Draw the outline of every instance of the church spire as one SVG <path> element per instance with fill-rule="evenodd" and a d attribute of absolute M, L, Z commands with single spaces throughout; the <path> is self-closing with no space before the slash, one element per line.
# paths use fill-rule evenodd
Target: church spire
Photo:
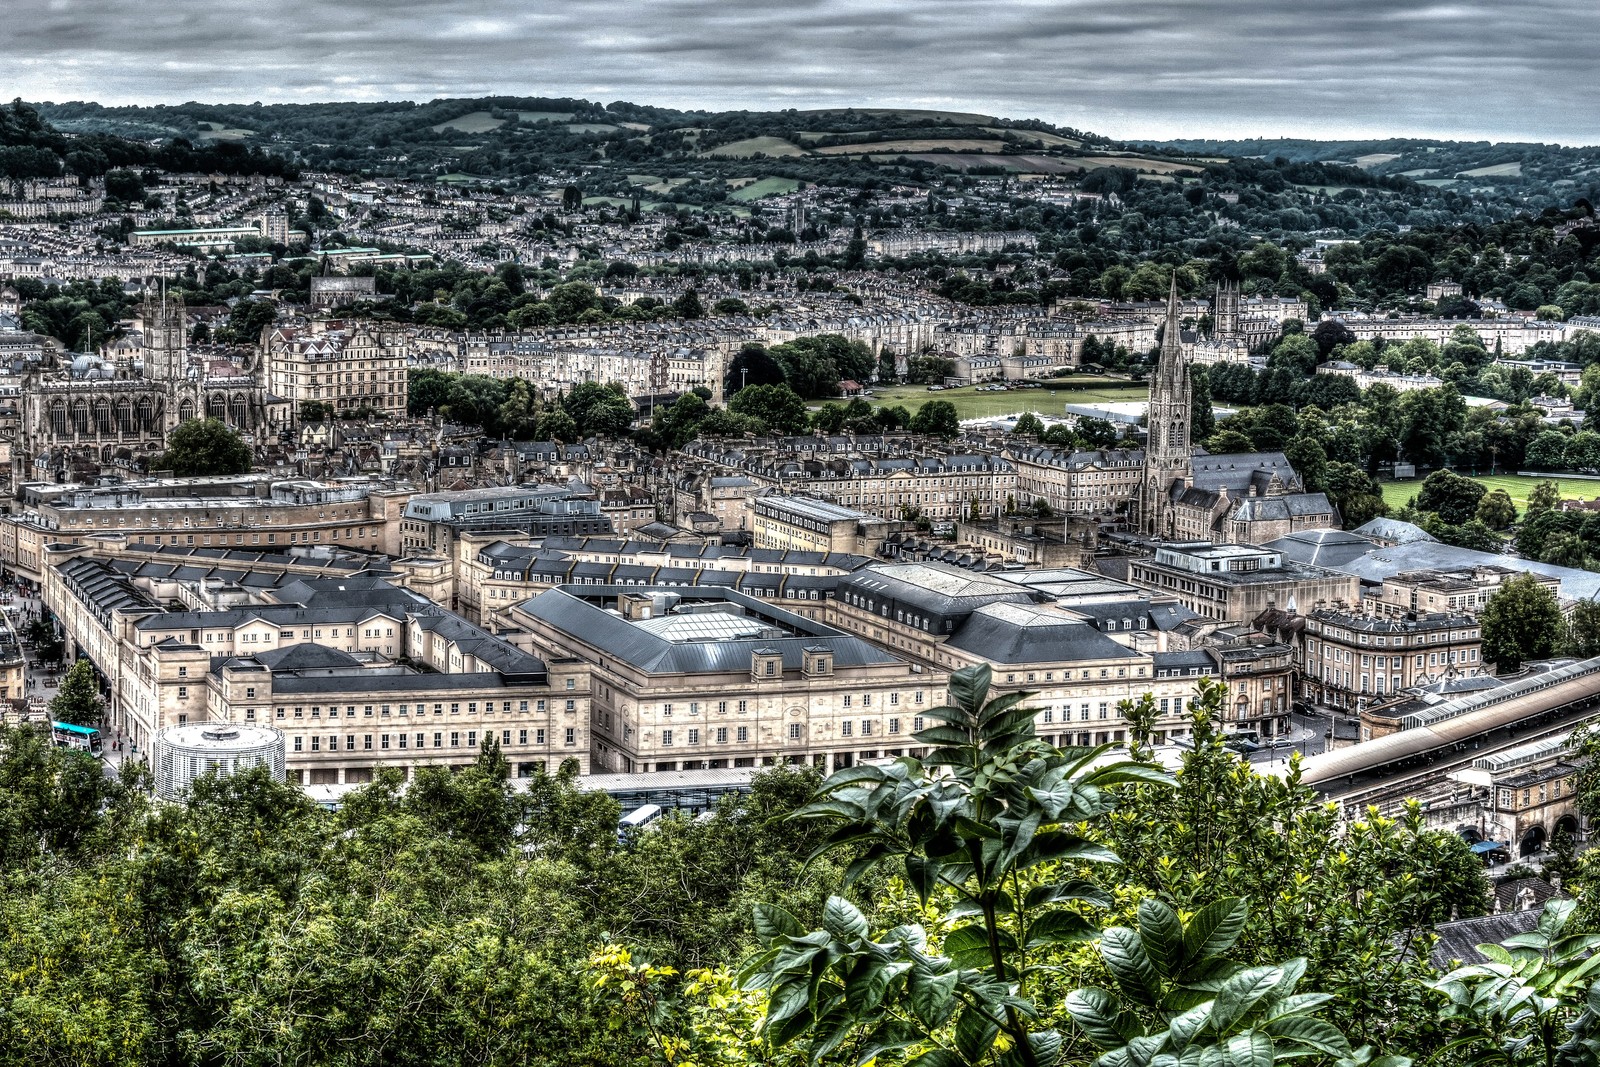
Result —
<path fill-rule="evenodd" d="M 1164 366 L 1172 359 L 1181 358 L 1181 332 L 1180 309 L 1176 279 L 1176 273 L 1174 269 L 1172 276 L 1162 342 L 1160 352 L 1160 363 Z"/>
<path fill-rule="evenodd" d="M 1189 368 L 1182 351 L 1180 307 L 1174 271 L 1171 283 L 1163 335 L 1152 379 L 1146 418 L 1145 480 L 1138 506 L 1141 532 L 1150 537 L 1170 539 L 1175 536 L 1171 502 L 1175 494 L 1187 487 L 1192 478 L 1192 460 Z"/>

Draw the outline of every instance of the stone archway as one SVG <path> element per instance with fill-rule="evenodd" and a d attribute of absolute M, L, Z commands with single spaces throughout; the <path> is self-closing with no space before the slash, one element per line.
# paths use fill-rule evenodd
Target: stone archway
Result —
<path fill-rule="evenodd" d="M 1546 832 L 1542 824 L 1535 824 L 1525 831 L 1519 842 L 1518 857 L 1527 857 L 1543 851 L 1547 840 Z"/>

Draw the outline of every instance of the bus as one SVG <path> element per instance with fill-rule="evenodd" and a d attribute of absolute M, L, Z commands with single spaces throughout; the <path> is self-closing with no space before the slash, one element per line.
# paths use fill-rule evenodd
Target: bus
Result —
<path fill-rule="evenodd" d="M 631 834 L 649 826 L 650 824 L 663 817 L 665 811 L 660 805 L 646 804 L 623 816 L 619 822 L 618 835 L 619 843 L 626 844 Z"/>
<path fill-rule="evenodd" d="M 97 758 L 103 756 L 103 743 L 100 731 L 94 728 L 56 721 L 51 723 L 53 743 L 59 747 L 69 747 L 84 751 Z"/>

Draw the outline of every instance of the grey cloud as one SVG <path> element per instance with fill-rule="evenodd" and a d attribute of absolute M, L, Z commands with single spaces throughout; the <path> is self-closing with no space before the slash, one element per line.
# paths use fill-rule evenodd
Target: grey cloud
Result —
<path fill-rule="evenodd" d="M 281 0 L 266 6 L 255 0 L 5 0 L 11 93 L 37 99 L 143 102 L 415 98 L 492 93 L 576 95 L 687 107 L 923 106 L 1037 117 L 1119 136 L 1288 135 L 1356 136 L 1402 134 L 1597 143 L 1600 119 L 1588 106 L 1592 42 L 1600 38 L 1600 5 L 1590 0 L 1533 0 L 1510 7 L 1492 0 L 989 0 L 568 0 Z"/>

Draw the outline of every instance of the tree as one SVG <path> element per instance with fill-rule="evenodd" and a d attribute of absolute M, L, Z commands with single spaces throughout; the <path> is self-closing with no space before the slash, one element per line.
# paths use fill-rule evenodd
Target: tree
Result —
<path fill-rule="evenodd" d="M 1191 441 L 1199 441 L 1208 438 L 1215 432 L 1216 422 L 1213 407 L 1209 371 L 1205 365 L 1195 365 L 1190 367 L 1190 411 L 1191 423 L 1189 437 Z"/>
<path fill-rule="evenodd" d="M 168 436 L 167 449 L 154 464 L 157 469 L 168 470 L 179 477 L 224 476 L 243 474 L 250 470 L 252 459 L 251 450 L 238 433 L 216 418 L 186 420 Z"/>
<path fill-rule="evenodd" d="M 568 185 L 563 189 L 562 200 L 563 209 L 569 212 L 580 210 L 583 200 L 583 191 L 575 185 Z"/>
<path fill-rule="evenodd" d="M 1585 659 L 1600 655 L 1600 602 L 1591 599 L 1578 601 L 1573 607 L 1568 623 L 1566 654 Z"/>
<path fill-rule="evenodd" d="M 1327 455 L 1321 444 L 1314 440 L 1304 437 L 1295 437 L 1284 449 L 1285 456 L 1301 479 L 1307 492 L 1325 492 L 1328 484 L 1327 470 L 1328 466 Z"/>
<path fill-rule="evenodd" d="M 103 705 L 92 664 L 85 658 L 74 662 L 61 683 L 57 693 L 50 701 L 49 712 L 52 720 L 87 726 L 97 725 L 103 717 Z"/>
<path fill-rule="evenodd" d="M 561 406 L 573 420 L 578 436 L 585 438 L 592 436 L 611 438 L 620 438 L 626 435 L 636 415 L 633 405 L 620 385 L 594 382 L 581 382 L 574 386 L 561 400 Z"/>
<path fill-rule="evenodd" d="M 1556 481 L 1546 479 L 1539 482 L 1529 493 L 1527 506 L 1524 515 L 1524 522 L 1530 522 L 1542 514 L 1555 508 L 1561 499 L 1559 485 Z"/>
<path fill-rule="evenodd" d="M 1212 435 L 1206 442 L 1207 451 L 1215 455 L 1223 455 L 1255 452 L 1255 446 L 1250 437 L 1237 429 L 1225 428 Z"/>
<path fill-rule="evenodd" d="M 960 434 L 959 416 L 954 406 L 950 401 L 935 400 L 923 403 L 912 416 L 909 427 L 912 432 L 940 437 L 948 440 L 954 438 Z"/>
<path fill-rule="evenodd" d="M 1481 483 L 1446 470 L 1434 471 L 1424 479 L 1421 490 L 1415 499 L 1415 506 L 1420 511 L 1438 513 L 1441 520 L 1452 525 L 1460 525 L 1476 517 L 1480 500 L 1487 492 L 1487 488 Z"/>
<path fill-rule="evenodd" d="M 304 400 L 300 406 L 300 418 L 302 422 L 314 423 L 323 421 L 333 415 L 333 408 L 331 404 L 325 402 L 313 400 Z"/>
<path fill-rule="evenodd" d="M 803 400 L 786 384 L 769 385 L 749 386 L 734 394 L 727 407 L 730 412 L 757 420 L 764 428 L 764 432 L 779 434 L 798 434 L 806 431 L 809 416 Z"/>
<path fill-rule="evenodd" d="M 39 660 L 45 663 L 58 663 L 64 651 L 64 643 L 53 621 L 46 615 L 34 620 L 24 631 L 24 637 L 33 648 Z"/>
<path fill-rule="evenodd" d="M 1525 462 L 1530 467 L 1541 470 L 1559 470 L 1565 467 L 1568 438 L 1560 431 L 1551 429 L 1541 433 L 1527 446 Z"/>
<path fill-rule="evenodd" d="M 1546 539 L 1544 546 L 1538 557 L 1539 561 L 1554 565 L 1581 569 L 1589 565 L 1590 543 L 1586 542 L 1581 534 L 1572 532 L 1556 532 Z"/>
<path fill-rule="evenodd" d="M 1014 425 L 1013 432 L 1022 435 L 1043 436 L 1045 428 L 1038 416 L 1031 412 L 1024 412 Z"/>
<path fill-rule="evenodd" d="M 693 320 L 702 318 L 704 314 L 702 303 L 696 290 L 690 286 L 672 303 L 672 310 L 675 315 L 680 318 Z"/>
<path fill-rule="evenodd" d="M 1502 488 L 1498 488 L 1487 494 L 1480 500 L 1476 515 L 1477 519 L 1490 529 L 1505 530 L 1515 523 L 1517 515 L 1515 505 L 1507 491 Z"/>
<path fill-rule="evenodd" d="M 1556 595 L 1531 575 L 1522 574 L 1505 582 L 1489 599 L 1479 617 L 1483 658 L 1496 666 L 1498 673 L 1518 671 L 1526 660 L 1551 657 L 1561 645 L 1564 635 L 1564 620 Z"/>
<path fill-rule="evenodd" d="M 972 1064 L 985 1059 L 1002 1032 L 1027 1064 L 1053 1062 L 1062 1042 L 1060 1033 L 1032 1025 L 1038 1011 L 1012 984 L 1028 972 L 1028 950 L 1086 939 L 1094 929 L 1072 906 L 1109 903 L 1109 899 L 1080 880 L 1045 881 L 1030 899 L 1025 943 L 1008 930 L 1022 903 L 1012 896 L 1016 877 L 1050 860 L 1109 862 L 1116 857 L 1081 837 L 1083 823 L 1102 818 L 1114 805 L 1101 787 L 1127 781 L 1168 782 L 1161 772 L 1120 763 L 1091 772 L 1085 768 L 1101 750 L 1060 754 L 1034 737 L 1034 712 L 1019 692 L 989 700 L 991 669 L 985 665 L 957 670 L 949 681 L 952 704 L 925 712 L 936 725 L 914 736 L 931 750 L 924 761 L 904 757 L 885 767 L 864 765 L 832 775 L 795 817 L 822 820 L 839 827 L 819 852 L 854 841 L 864 850 L 845 878 L 844 890 L 878 866 L 894 862 L 924 906 L 939 892 L 962 902 L 968 922 L 944 936 L 941 954 L 932 950 L 923 927 L 907 924 L 873 939 L 866 915 L 842 897 L 831 897 L 823 913 L 824 928 L 809 933 L 792 914 L 769 905 L 756 905 L 757 931 L 768 947 L 749 967 L 750 981 L 770 995 L 763 1036 L 776 1049 L 807 1037 L 812 1060 L 846 1046 L 852 1060 L 880 1053 L 930 1042 L 960 1012 L 961 1052 L 949 1051 L 945 1063 Z"/>
<path fill-rule="evenodd" d="M 1325 469 L 1326 491 L 1330 500 L 1338 509 L 1345 528 L 1356 528 L 1377 517 L 1387 514 L 1388 509 L 1383 497 L 1380 483 L 1363 469 L 1353 463 L 1330 461 Z"/>
<path fill-rule="evenodd" d="M 1583 471 L 1592 470 L 1600 466 L 1600 433 L 1590 430 L 1584 430 L 1575 434 L 1567 441 L 1564 454 L 1564 463 L 1569 469 Z"/>
<path fill-rule="evenodd" d="M 1478 946 L 1487 962 L 1455 969 L 1431 986 L 1445 1001 L 1441 1014 L 1460 1035 L 1448 1047 L 1453 1064 L 1512 1066 L 1594 1065 L 1600 1055 L 1600 1002 L 1594 994 L 1593 973 L 1600 964 L 1600 933 L 1587 932 L 1575 922 L 1577 901 L 1569 899 L 1547 901 L 1534 931 L 1509 938 L 1497 946 Z"/>
<path fill-rule="evenodd" d="M 137 172 L 127 170 L 113 170 L 106 173 L 104 179 L 106 197 L 130 203 L 142 203 L 146 194 L 144 184 Z"/>
<path fill-rule="evenodd" d="M 1091 837 L 1115 815 L 1121 785 L 1161 792 L 1173 785 L 1166 773 L 1147 763 L 1115 762 L 1091 770 L 1102 749 L 1057 750 L 1037 739 L 1026 692 L 990 698 L 990 666 L 957 669 L 948 682 L 952 704 L 925 713 L 936 724 L 914 736 L 931 750 L 926 758 L 849 768 L 829 778 L 796 817 L 819 820 L 835 829 L 818 853 L 850 846 L 858 857 L 845 876 L 843 890 L 885 865 L 902 875 L 922 910 L 947 917 L 937 944 L 923 925 L 907 921 L 875 935 L 868 915 L 840 895 L 827 900 L 820 928 L 808 931 L 787 909 L 757 904 L 757 931 L 767 948 L 746 968 L 747 984 L 769 995 L 761 1035 L 774 1051 L 803 1041 L 812 1064 L 837 1052 L 852 1064 L 915 1049 L 926 1067 L 1051 1067 L 1061 1062 L 1068 1037 L 1043 1018 L 1038 994 L 1058 991 L 1063 951 L 1098 937 L 1092 913 L 1112 906 L 1114 897 L 1084 876 L 1118 857 Z M 1063 1005 L 1080 1036 L 1111 1053 L 1106 1063 L 1228 1063 L 1273 1064 L 1320 1051 L 1343 1063 L 1370 1063 L 1369 1050 L 1353 1053 L 1340 1031 L 1311 1015 L 1327 998 L 1294 996 L 1305 961 L 1260 968 L 1239 967 L 1225 957 L 1244 927 L 1244 901 L 1216 900 L 1184 922 L 1173 907 L 1153 899 L 1138 905 L 1138 928 L 1114 927 L 1098 934 L 1100 957 L 1118 992 L 1091 987 L 1068 991 Z"/>
<path fill-rule="evenodd" d="M 759 344 L 747 344 L 729 363 L 724 383 L 724 394 L 729 397 L 746 386 L 780 384 L 785 382 L 783 367 Z"/>

